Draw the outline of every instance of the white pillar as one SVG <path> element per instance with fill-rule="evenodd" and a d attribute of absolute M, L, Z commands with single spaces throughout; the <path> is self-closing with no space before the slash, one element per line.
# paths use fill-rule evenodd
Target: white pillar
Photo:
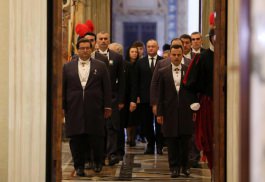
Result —
<path fill-rule="evenodd" d="M 1 91 L 0 98 L 0 162 L 0 181 L 6 182 L 8 179 L 8 96 L 9 92 L 8 87 L 8 77 L 9 73 L 8 70 L 9 64 L 8 66 L 9 44 L 8 36 L 9 34 L 9 2 L 7 1 L 1 1 L 0 12 L 0 25 L 1 29 L 0 38 L 1 45 L 0 50 L 0 91 Z"/>
<path fill-rule="evenodd" d="M 249 165 L 250 173 L 250 181 L 256 182 L 257 181 L 263 181 L 265 177 L 265 131 L 264 133 L 265 123 L 264 121 L 265 115 L 264 109 L 265 105 L 265 100 L 264 96 L 265 90 L 265 57 L 264 53 L 265 47 L 265 29 L 264 25 L 265 21 L 264 8 L 265 2 L 261 0 L 255 0 L 251 2 L 250 6 L 251 18 L 250 20 L 251 24 L 251 47 L 250 71 L 251 75 L 250 76 L 250 167 Z"/>
<path fill-rule="evenodd" d="M 47 56 L 46 50 L 47 42 L 46 40 L 47 30 L 46 22 L 47 18 L 47 1 L 39 0 L 10 0 L 9 19 L 10 24 L 9 45 L 9 112 L 9 148 L 8 167 L 9 171 L 8 182 L 40 182 L 45 181 L 45 174 L 46 136 L 46 96 Z"/>
<path fill-rule="evenodd" d="M 239 172 L 238 168 L 239 156 L 239 107 L 240 109 L 239 102 L 239 98 L 240 88 L 239 82 L 240 76 L 239 53 L 239 38 L 238 36 L 239 28 L 238 24 L 239 20 L 239 0 L 228 1 L 228 28 L 227 53 L 227 112 L 227 182 L 238 182 Z"/>

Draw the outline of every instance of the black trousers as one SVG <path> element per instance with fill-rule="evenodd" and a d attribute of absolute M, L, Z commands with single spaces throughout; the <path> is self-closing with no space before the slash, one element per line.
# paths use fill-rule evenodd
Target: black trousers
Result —
<path fill-rule="evenodd" d="M 99 136 L 84 134 L 80 134 L 82 135 L 76 135 L 71 137 L 70 140 L 70 148 L 72 156 L 74 163 L 74 168 L 76 169 L 80 168 L 84 169 L 84 167 L 87 157 L 88 147 L 93 156 L 92 161 L 97 164 L 102 164 L 102 160 L 104 155 L 104 136 Z"/>
<path fill-rule="evenodd" d="M 109 157 L 118 155 L 117 154 L 118 146 L 117 148 L 118 140 L 118 136 L 120 129 L 120 114 L 118 108 L 116 108 L 112 107 L 112 114 L 111 118 L 106 120 L 106 155 Z"/>
<path fill-rule="evenodd" d="M 200 152 L 197 147 L 195 141 L 195 134 L 193 134 L 190 141 L 190 152 L 189 157 L 190 163 L 194 165 L 194 164 L 198 164 L 198 163 L 200 160 Z"/>
<path fill-rule="evenodd" d="M 182 135 L 178 137 L 167 137 L 166 140 L 167 145 L 168 149 L 168 158 L 169 166 L 170 170 L 184 168 L 184 169 L 188 169 L 189 167 L 189 152 L 191 135 Z"/>
<path fill-rule="evenodd" d="M 117 155 L 120 156 L 124 156 L 125 152 L 125 135 L 124 131 L 125 127 L 125 123 L 123 115 L 124 113 L 124 107 L 120 112 L 120 128 L 118 132 L 117 148 Z"/>
<path fill-rule="evenodd" d="M 156 119 L 152 112 L 152 108 L 149 103 L 142 103 L 141 105 L 140 103 L 141 117 L 141 121 L 143 122 L 144 130 L 144 135 L 145 135 L 148 142 L 147 146 L 148 148 L 153 150 L 156 143 L 157 148 L 163 149 L 162 148 L 163 137 L 161 131 L 161 127 L 156 121 Z"/>

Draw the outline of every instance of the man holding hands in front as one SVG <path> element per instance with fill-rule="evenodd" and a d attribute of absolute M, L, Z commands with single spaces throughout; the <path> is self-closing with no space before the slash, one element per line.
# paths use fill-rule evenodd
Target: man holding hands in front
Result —
<path fill-rule="evenodd" d="M 184 88 L 182 81 L 187 70 L 187 66 L 181 63 L 183 55 L 183 49 L 181 45 L 172 45 L 170 48 L 170 58 L 171 64 L 159 70 L 159 83 L 157 115 L 157 122 L 163 126 L 161 126 L 163 135 L 165 138 L 168 149 L 168 157 L 169 167 L 171 171 L 171 177 L 174 178 L 178 177 L 180 174 L 180 170 L 182 167 L 182 173 L 186 176 L 190 175 L 188 163 L 189 163 L 189 144 L 191 137 L 193 133 L 194 125 L 192 118 L 193 112 L 190 106 L 196 100 L 196 96 Z"/>

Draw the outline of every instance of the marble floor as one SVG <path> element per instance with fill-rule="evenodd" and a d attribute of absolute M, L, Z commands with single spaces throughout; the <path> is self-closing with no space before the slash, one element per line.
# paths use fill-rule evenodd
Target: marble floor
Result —
<path fill-rule="evenodd" d="M 113 166 L 104 166 L 102 171 L 100 173 L 96 173 L 92 170 L 85 170 L 86 177 L 80 177 L 76 176 L 70 152 L 69 145 L 67 141 L 63 142 L 62 161 L 62 172 L 63 170 L 62 179 L 63 182 L 103 181 L 161 181 L 202 182 L 211 182 L 210 172 L 205 163 L 201 164 L 202 168 L 191 168 L 191 174 L 188 178 L 183 175 L 179 177 L 174 179 L 170 177 L 170 172 L 168 167 L 166 147 L 163 151 L 163 155 L 143 155 L 146 145 L 146 144 L 140 142 L 139 141 L 135 147 L 130 147 L 126 146 L 126 154 L 123 159 L 123 161 L 121 161 L 117 164 Z"/>

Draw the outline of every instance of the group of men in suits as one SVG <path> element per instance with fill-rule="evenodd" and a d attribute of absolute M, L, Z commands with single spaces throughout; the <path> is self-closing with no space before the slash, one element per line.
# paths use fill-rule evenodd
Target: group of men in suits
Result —
<path fill-rule="evenodd" d="M 85 162 L 91 162 L 90 168 L 93 168 L 95 172 L 101 172 L 105 157 L 107 157 L 110 165 L 116 164 L 119 160 L 117 154 L 118 135 L 120 130 L 120 116 L 119 112 L 124 106 L 124 97 L 125 85 L 123 61 L 122 56 L 109 49 L 110 37 L 108 32 L 99 32 L 97 36 L 93 33 L 89 32 L 79 39 L 76 46 L 77 48 L 78 56 L 73 57 L 72 61 L 64 65 L 63 72 L 63 106 L 66 122 L 66 134 L 70 139 L 70 147 L 77 175 L 84 176 Z M 141 111 L 141 119 L 143 122 L 143 129 L 148 142 L 145 154 L 163 154 L 162 150 L 164 143 L 164 137 L 169 151 L 169 166 L 172 172 L 172 177 L 178 177 L 181 166 L 184 174 L 189 175 L 187 160 L 189 150 L 188 143 L 193 133 L 192 111 L 189 106 L 196 100 L 193 94 L 186 90 L 182 83 L 182 79 L 191 60 L 183 56 L 185 53 L 185 42 L 182 48 L 182 44 L 187 37 L 172 39 L 170 50 L 170 55 L 168 59 L 164 59 L 157 54 L 159 47 L 157 41 L 153 39 L 148 40 L 146 44 L 146 49 L 147 55 L 137 61 L 136 68 L 137 94 L 140 100 L 139 108 Z M 172 68 L 179 67 L 178 76 L 174 76 Z M 96 41 L 98 45 L 98 51 L 95 51 L 95 45 Z M 193 51 L 190 46 L 188 54 Z M 191 37 L 187 38 L 191 41 Z"/>

